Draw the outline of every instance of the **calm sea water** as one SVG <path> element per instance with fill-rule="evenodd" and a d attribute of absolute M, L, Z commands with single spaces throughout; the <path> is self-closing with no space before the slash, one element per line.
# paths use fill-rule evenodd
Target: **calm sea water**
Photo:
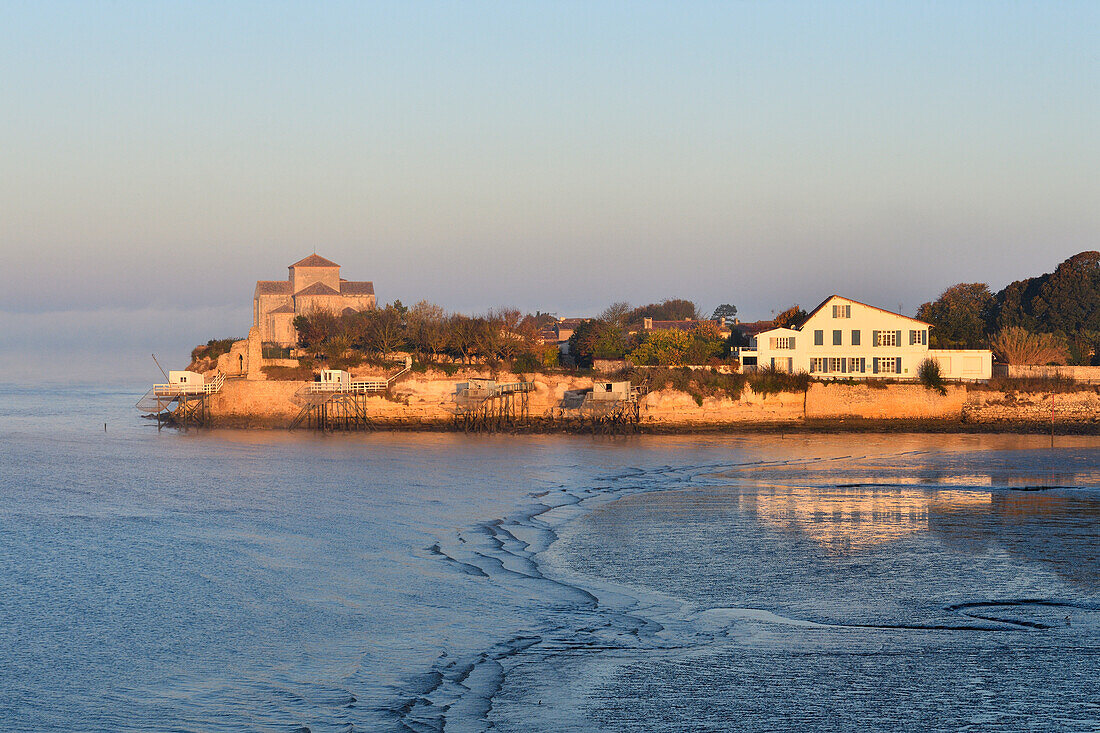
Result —
<path fill-rule="evenodd" d="M 538 731 L 899 730 L 1100 730 L 1100 441 L 1087 438 L 996 436 L 718 436 L 615 439 L 393 434 L 338 436 L 275 432 L 159 432 L 131 408 L 140 391 L 0 389 L 0 718 L 6 730 Z"/>

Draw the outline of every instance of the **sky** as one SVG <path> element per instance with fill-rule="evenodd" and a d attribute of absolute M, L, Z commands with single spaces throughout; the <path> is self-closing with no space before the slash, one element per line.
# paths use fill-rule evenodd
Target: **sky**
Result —
<path fill-rule="evenodd" d="M 1047 271 L 1078 251 L 1100 248 L 1100 3 L 952 2 L 348 2 L 7 2 L 0 11 L 0 382 L 41 374 L 43 360 L 59 379 L 152 380 L 159 375 L 148 354 L 181 368 L 195 343 L 248 333 L 255 280 L 285 278 L 286 266 L 314 251 L 341 264 L 346 279 L 374 281 L 379 302 L 430 300 L 462 313 L 507 305 L 573 316 L 596 314 L 611 302 L 690 298 L 706 310 L 733 302 L 743 320 L 763 319 L 795 302 L 809 308 L 834 292 L 908 314 L 955 282 L 988 282 L 992 288 Z"/>

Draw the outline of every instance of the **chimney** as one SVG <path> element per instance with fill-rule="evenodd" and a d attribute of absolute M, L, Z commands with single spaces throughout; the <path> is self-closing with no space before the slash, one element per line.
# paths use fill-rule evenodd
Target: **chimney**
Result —
<path fill-rule="evenodd" d="M 652 330 L 653 322 L 653 318 L 647 317 L 643 319 L 643 330 Z"/>
<path fill-rule="evenodd" d="M 726 324 L 726 317 L 724 316 L 720 316 L 718 320 L 718 324 L 720 328 L 724 328 Z"/>

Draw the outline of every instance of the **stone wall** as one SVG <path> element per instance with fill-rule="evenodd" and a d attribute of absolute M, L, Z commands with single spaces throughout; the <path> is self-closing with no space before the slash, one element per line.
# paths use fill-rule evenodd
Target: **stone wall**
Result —
<path fill-rule="evenodd" d="M 914 384 L 894 384 L 877 388 L 859 384 L 814 383 L 806 393 L 757 394 L 746 388 L 740 399 L 702 398 L 701 405 L 693 395 L 668 389 L 645 395 L 641 407 L 642 424 L 662 428 L 707 429 L 726 425 L 779 424 L 803 421 L 854 418 L 872 420 L 929 420 L 977 423 L 1050 422 L 1050 393 L 1019 393 L 981 390 L 953 384 L 943 394 Z M 367 401 L 370 416 L 381 423 L 434 426 L 449 423 L 453 415 L 452 398 L 456 383 L 474 376 L 492 376 L 486 372 L 471 370 L 448 377 L 441 373 L 411 373 L 391 387 L 390 396 L 370 396 Z M 284 427 L 297 415 L 303 401 L 298 395 L 306 383 L 295 382 L 229 379 L 220 393 L 211 397 L 210 410 L 215 421 L 225 425 Z M 589 388 L 592 379 L 564 376 L 535 376 L 535 389 L 529 396 L 529 414 L 536 420 L 569 416 L 559 407 L 566 391 Z M 1095 389 L 1056 395 L 1055 419 L 1061 422 L 1097 422 L 1100 417 L 1100 396 Z M 520 380 L 518 375 L 498 374 L 494 377 L 503 382 Z"/>
<path fill-rule="evenodd" d="M 1100 384 L 1100 366 L 1049 366 L 997 364 L 994 369 L 995 375 L 1012 378 L 1067 379 L 1086 384 Z"/>
<path fill-rule="evenodd" d="M 969 422 L 992 423 L 1018 422 L 1031 423 L 1050 423 L 1052 419 L 1058 423 L 1094 423 L 1100 421 L 1100 393 L 1095 389 L 1083 389 L 1079 391 L 1055 394 L 1038 392 L 1028 393 L 1021 392 L 975 391 L 970 394 L 963 412 L 963 419 Z"/>

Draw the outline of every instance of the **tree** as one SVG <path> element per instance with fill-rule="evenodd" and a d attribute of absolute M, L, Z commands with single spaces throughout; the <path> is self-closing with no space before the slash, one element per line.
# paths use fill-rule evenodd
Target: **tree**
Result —
<path fill-rule="evenodd" d="M 434 362 L 447 345 L 446 313 L 443 308 L 427 301 L 423 300 L 414 305 L 409 311 L 407 317 L 408 337 L 413 347 L 422 354 L 427 356 L 430 361 Z"/>
<path fill-rule="evenodd" d="M 656 320 L 681 320 L 690 319 L 697 320 L 701 317 L 694 302 L 683 299 L 668 299 L 660 303 L 654 303 L 636 308 L 627 314 L 624 322 L 632 324 L 641 322 L 645 318 L 650 318 Z"/>
<path fill-rule="evenodd" d="M 783 311 L 774 318 L 775 327 L 792 329 L 800 327 L 806 319 L 808 315 L 806 311 L 796 304 Z"/>
<path fill-rule="evenodd" d="M 930 345 L 937 348 L 979 348 L 986 343 L 988 333 L 994 320 L 994 297 L 985 283 L 960 283 L 946 289 L 936 301 L 925 303 L 918 309 L 917 318 L 931 324 Z"/>
<path fill-rule="evenodd" d="M 1058 337 L 1052 334 L 1039 334 L 1031 333 L 1020 327 L 1009 327 L 996 334 L 991 341 L 991 348 L 1000 361 L 1010 364 L 1030 364 L 1035 365 L 1066 364 L 1068 352 L 1065 343 Z"/>
<path fill-rule="evenodd" d="M 717 306 L 711 316 L 711 320 L 718 320 L 722 318 L 729 319 L 733 319 L 737 313 L 737 307 L 731 304 L 723 304 L 718 306 Z"/>
<path fill-rule="evenodd" d="M 611 304 L 599 315 L 598 319 L 604 322 L 612 325 L 621 327 L 626 325 L 631 311 L 631 306 L 628 302 L 620 301 Z"/>
<path fill-rule="evenodd" d="M 473 354 L 477 352 L 480 325 L 475 318 L 460 314 L 453 314 L 447 322 L 448 347 L 453 354 L 459 355 L 464 363 L 468 363 Z"/>
<path fill-rule="evenodd" d="M 382 309 L 364 312 L 366 324 L 365 334 L 367 348 L 380 353 L 384 359 L 404 343 L 405 329 L 405 321 L 401 310 L 391 304 Z"/>
<path fill-rule="evenodd" d="M 569 352 L 577 366 L 591 367 L 594 359 L 614 359 L 623 357 L 626 349 L 625 336 L 622 328 L 600 320 L 596 319 L 581 323 L 569 338 Z"/>

